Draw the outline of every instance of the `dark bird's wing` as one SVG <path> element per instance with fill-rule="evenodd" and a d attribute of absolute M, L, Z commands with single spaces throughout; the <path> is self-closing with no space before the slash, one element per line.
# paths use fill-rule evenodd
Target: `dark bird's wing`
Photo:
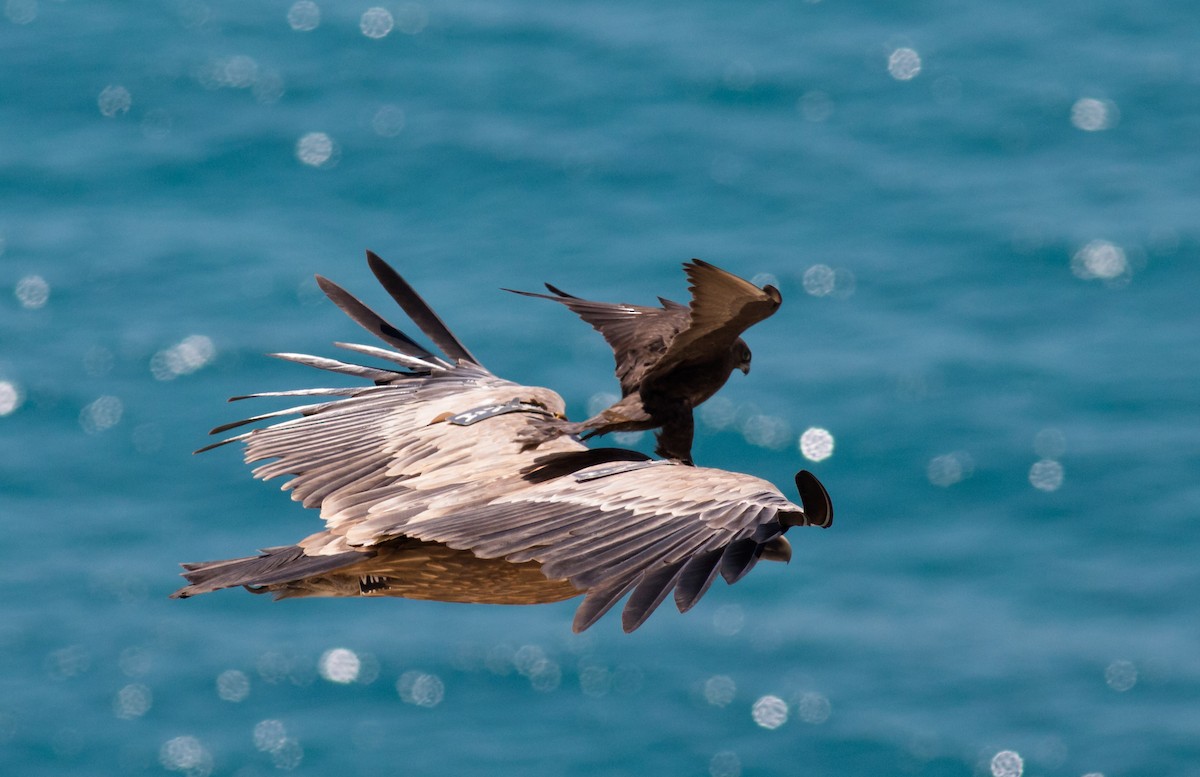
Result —
<path fill-rule="evenodd" d="M 637 391 L 644 376 L 651 370 L 666 351 L 678 333 L 687 328 L 691 314 L 686 306 L 661 298 L 662 307 L 652 307 L 591 301 L 568 294 L 550 284 L 545 284 L 553 295 L 510 290 L 514 293 L 558 302 L 566 306 L 600 333 L 613 350 L 617 376 L 624 396 Z"/>
<path fill-rule="evenodd" d="M 660 376 L 679 366 L 699 361 L 707 361 L 729 349 L 747 328 L 773 314 L 781 304 L 781 295 L 774 286 L 760 287 L 697 258 L 684 264 L 692 295 L 689 325 L 673 339 L 667 351 L 655 366 L 650 377 Z"/>

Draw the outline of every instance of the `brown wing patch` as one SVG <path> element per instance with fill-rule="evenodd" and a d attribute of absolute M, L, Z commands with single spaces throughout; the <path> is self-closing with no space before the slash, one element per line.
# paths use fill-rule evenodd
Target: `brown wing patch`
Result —
<path fill-rule="evenodd" d="M 761 289 L 748 281 L 699 259 L 694 259 L 684 265 L 689 281 L 692 295 L 690 325 L 675 337 L 666 353 L 654 368 L 654 375 L 660 375 L 679 365 L 696 361 L 705 361 L 730 348 L 741 334 L 752 325 L 772 315 L 780 306 L 782 298 L 777 288 L 769 285 Z"/>

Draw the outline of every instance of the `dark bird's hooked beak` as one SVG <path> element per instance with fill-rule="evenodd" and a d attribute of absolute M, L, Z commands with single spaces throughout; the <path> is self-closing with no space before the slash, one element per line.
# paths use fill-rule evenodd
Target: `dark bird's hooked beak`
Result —
<path fill-rule="evenodd" d="M 737 369 L 743 372 L 743 374 L 748 375 L 750 371 L 750 362 L 743 362 L 737 366 Z"/>

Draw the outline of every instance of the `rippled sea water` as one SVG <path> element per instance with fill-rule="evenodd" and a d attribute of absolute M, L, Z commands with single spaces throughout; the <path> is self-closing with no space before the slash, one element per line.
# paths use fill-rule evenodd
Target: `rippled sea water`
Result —
<path fill-rule="evenodd" d="M 398 3 L 7 0 L 0 28 L 0 500 L 0 771 L 6 774 L 295 774 L 1048 775 L 1200 775 L 1200 365 L 1200 161 L 1200 44 L 1192 2 L 926 2 Z M 362 257 L 369 247 L 396 264 L 495 373 L 561 391 L 575 416 L 616 388 L 604 342 L 562 308 L 501 293 L 550 281 L 582 296 L 642 303 L 687 295 L 679 263 L 696 255 L 783 290 L 784 308 L 747 335 L 756 357 L 700 414 L 696 460 L 768 477 L 791 495 L 794 470 L 812 468 L 834 495 L 834 528 L 794 531 L 791 565 L 763 565 L 736 587 L 717 586 L 685 617 L 666 605 L 632 636 L 611 616 L 580 637 L 569 633 L 574 603 L 512 609 L 393 600 L 271 601 L 236 591 L 171 602 L 179 561 L 231 557 L 315 531 L 317 517 L 251 477 L 231 448 L 193 457 L 210 427 L 240 417 L 225 396 L 325 383 L 324 376 L 262 356 L 278 349 L 332 355 L 331 341 L 365 337 L 318 293 L 312 273 L 326 274 L 386 310 Z"/>

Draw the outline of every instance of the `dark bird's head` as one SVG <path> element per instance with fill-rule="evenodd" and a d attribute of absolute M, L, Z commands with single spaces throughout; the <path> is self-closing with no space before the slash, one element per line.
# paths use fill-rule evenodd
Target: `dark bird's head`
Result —
<path fill-rule="evenodd" d="M 751 364 L 752 354 L 750 349 L 743 339 L 739 338 L 734 344 L 732 348 L 732 357 L 733 367 L 740 370 L 745 374 L 749 375 Z"/>

